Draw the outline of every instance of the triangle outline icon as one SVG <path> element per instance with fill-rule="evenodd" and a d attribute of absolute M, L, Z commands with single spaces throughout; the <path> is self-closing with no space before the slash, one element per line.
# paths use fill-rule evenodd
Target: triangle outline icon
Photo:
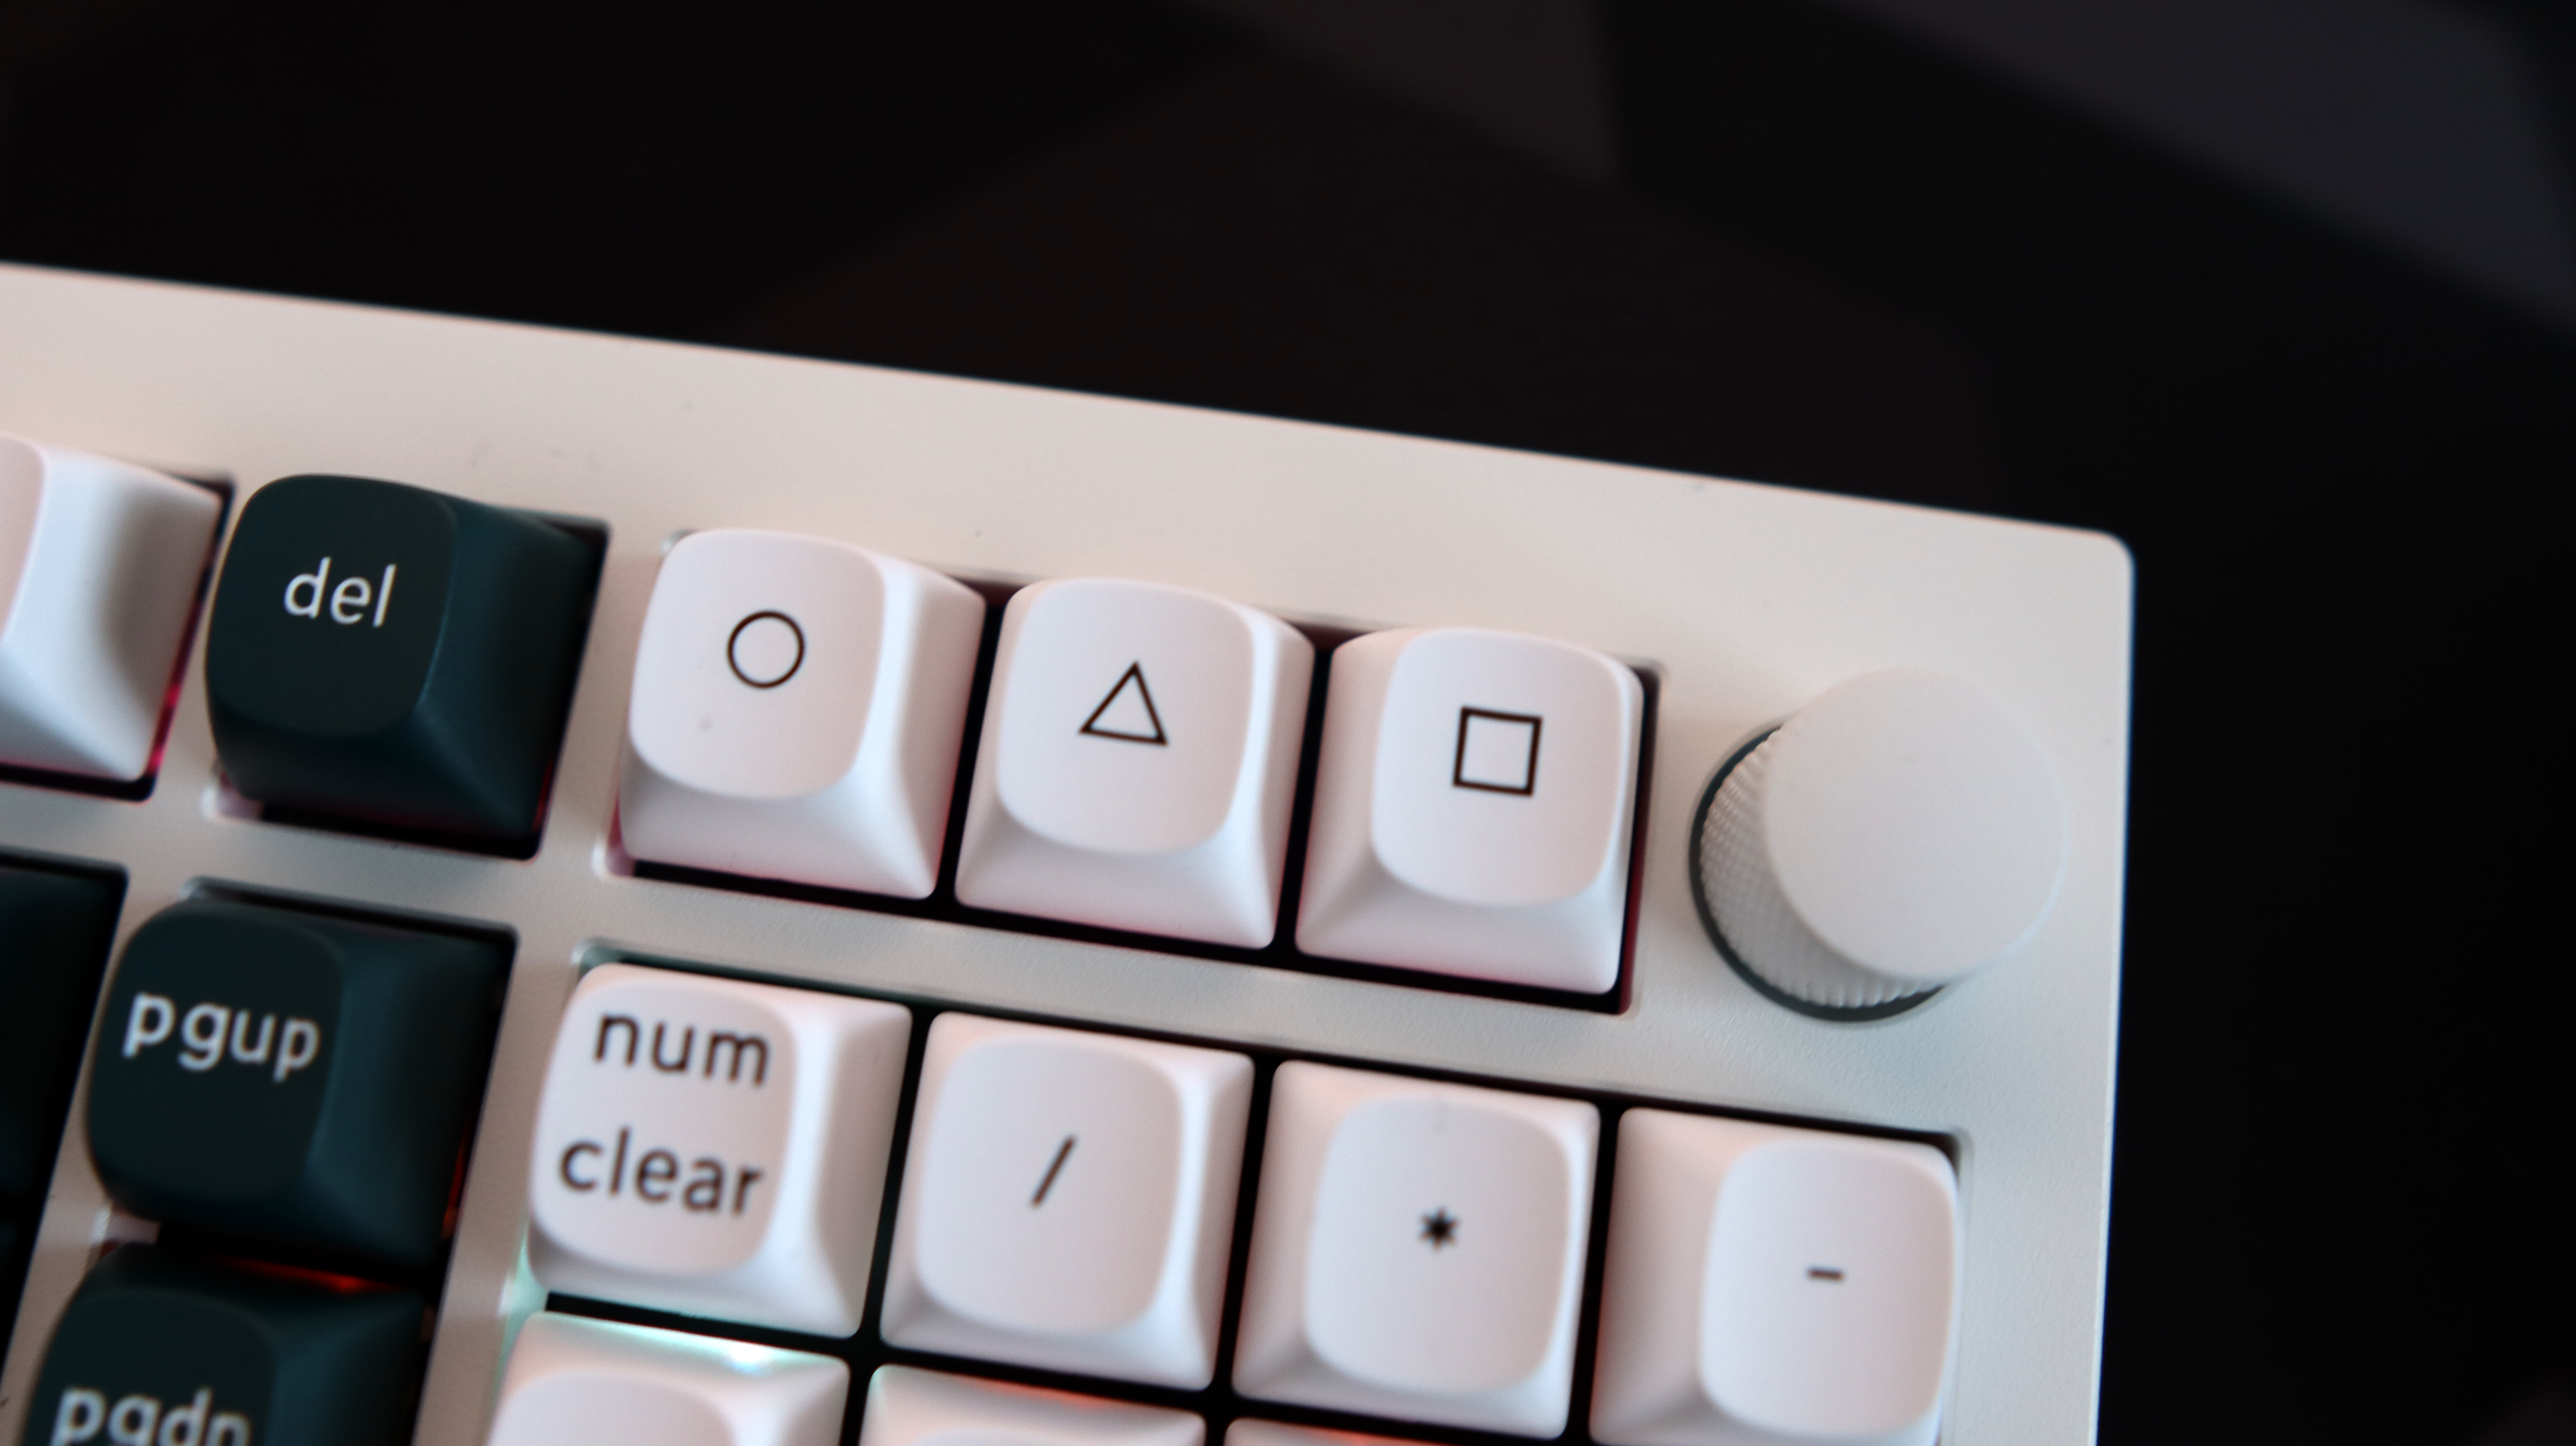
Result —
<path fill-rule="evenodd" d="M 1168 740 L 1139 662 L 1133 662 L 1085 721 L 1079 731 L 1087 735 L 1161 746 L 1168 745 Z M 1133 685 L 1151 733 L 1135 731 L 1130 720 L 1121 718 L 1120 723 L 1103 727 L 1102 720 Z"/>

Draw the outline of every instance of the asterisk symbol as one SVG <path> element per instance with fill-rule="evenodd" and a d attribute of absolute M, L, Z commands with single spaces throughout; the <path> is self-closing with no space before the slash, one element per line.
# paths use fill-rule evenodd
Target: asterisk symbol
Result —
<path fill-rule="evenodd" d="M 1434 1250 L 1457 1244 L 1456 1233 L 1459 1222 L 1445 1210 L 1444 1206 L 1421 1217 L 1422 1227 L 1419 1238 L 1430 1243 Z"/>

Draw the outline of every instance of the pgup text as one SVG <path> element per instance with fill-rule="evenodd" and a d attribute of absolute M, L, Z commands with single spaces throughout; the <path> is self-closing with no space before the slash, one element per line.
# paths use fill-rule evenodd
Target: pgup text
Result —
<path fill-rule="evenodd" d="M 213 1002 L 198 1002 L 181 1012 L 171 998 L 139 991 L 132 1002 L 124 1033 L 122 1057 L 130 1059 L 177 1039 L 177 1065 L 200 1074 L 228 1061 L 267 1070 L 273 1082 L 282 1083 L 317 1060 L 322 1044 L 322 1027 L 314 1020 L 253 1011 Z"/>

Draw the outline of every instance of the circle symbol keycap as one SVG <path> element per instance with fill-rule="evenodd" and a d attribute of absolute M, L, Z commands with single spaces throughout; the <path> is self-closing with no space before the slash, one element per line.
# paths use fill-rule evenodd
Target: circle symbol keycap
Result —
<path fill-rule="evenodd" d="M 733 629 L 728 640 L 727 655 L 730 668 L 742 682 L 754 688 L 769 689 L 785 683 L 801 668 L 806 651 L 802 628 L 785 613 L 766 610 L 745 616 Z"/>
<path fill-rule="evenodd" d="M 626 846 L 640 860 L 918 899 L 936 883 L 959 748 L 985 607 L 976 593 L 923 567 L 824 538 L 752 529 L 709 529 L 680 539 L 662 561 L 637 641 L 618 808 Z"/>

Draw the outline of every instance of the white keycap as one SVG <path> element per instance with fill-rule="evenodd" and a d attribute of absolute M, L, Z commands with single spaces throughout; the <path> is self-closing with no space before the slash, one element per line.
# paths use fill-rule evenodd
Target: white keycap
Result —
<path fill-rule="evenodd" d="M 624 847 L 638 859 L 913 898 L 926 897 L 936 884 L 985 608 L 969 588 L 917 565 L 820 538 L 751 529 L 691 533 L 671 548 L 657 578 L 638 644 L 620 799 Z"/>
<path fill-rule="evenodd" d="M 1253 1072 L 1247 1057 L 1226 1052 L 946 1013 L 934 1021 L 926 1048 L 883 1312 L 883 1334 L 897 1345 L 1193 1388 L 1211 1380 Z"/>
<path fill-rule="evenodd" d="M 835 1358 L 546 1312 L 526 1321 L 512 1349 L 488 1446 L 566 1446 L 570 1443 L 613 1442 L 620 1446 L 831 1446 L 838 1441 L 849 1385 L 848 1365 Z"/>
<path fill-rule="evenodd" d="M 1649 1110 L 1631 1110 L 1621 1120 L 1592 1420 L 1593 1437 L 1616 1446 L 1774 1446 L 1788 1442 L 1832 1442 L 1842 1446 L 1929 1446 L 1938 1433 L 1955 1332 L 1961 1247 L 1954 1173 L 1945 1157 L 1927 1146 Z"/>
<path fill-rule="evenodd" d="M 211 492 L 139 467 L 0 434 L 0 762 L 120 780 L 139 779 L 151 764 L 161 718 L 221 509 Z"/>
<path fill-rule="evenodd" d="M 1293 1425 L 1249 1418 L 1238 1418 L 1227 1426 L 1223 1446 L 1418 1446 L 1414 1443 L 1376 1435 Z"/>
<path fill-rule="evenodd" d="M 1599 1122 L 1590 1104 L 1292 1062 L 1276 1073 L 1232 1383 L 1248 1396 L 1536 1436 L 1555 1436 L 1566 1422 Z"/>
<path fill-rule="evenodd" d="M 834 1336 L 856 1331 L 864 1298 L 910 1027 L 908 1010 L 880 1002 L 625 965 L 607 965 L 583 977 L 561 1024 L 538 1112 L 531 1180 L 530 1260 L 539 1280 L 554 1290 Z"/>
<path fill-rule="evenodd" d="M 901 1366 L 883 1366 L 870 1377 L 857 1446 L 1077 1446 L 1204 1446 L 1204 1420 L 1194 1413 L 1094 1399 L 1062 1392 L 989 1382 Z"/>
<path fill-rule="evenodd" d="M 1216 597 L 1153 583 L 1076 578 L 1039 584 L 1015 594 L 1005 611 L 961 854 L 956 892 L 967 905 L 1257 948 L 1273 939 L 1297 760 L 1313 661 L 1312 644 L 1278 619 Z"/>
<path fill-rule="evenodd" d="M 1381 631 L 1346 643 L 1333 653 L 1296 942 L 1306 953 L 1594 994 L 1616 985 L 1621 959 L 1643 690 L 1633 671 L 1597 653 L 1549 640 L 1483 629 Z"/>

